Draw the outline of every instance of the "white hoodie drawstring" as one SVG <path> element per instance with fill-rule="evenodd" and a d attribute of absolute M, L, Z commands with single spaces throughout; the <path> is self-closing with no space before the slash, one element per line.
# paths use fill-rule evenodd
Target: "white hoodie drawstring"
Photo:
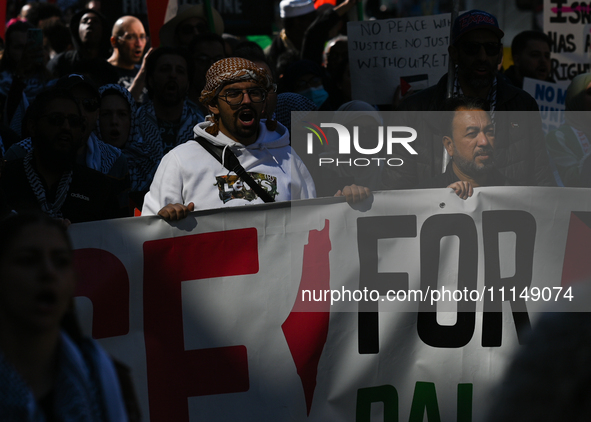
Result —
<path fill-rule="evenodd" d="M 285 172 L 279 163 L 276 158 L 268 149 L 265 144 L 261 144 L 260 147 L 260 149 L 266 151 L 272 158 L 278 166 L 282 171 L 284 174 Z"/>
<path fill-rule="evenodd" d="M 226 149 L 230 146 L 227 144 L 226 144 L 223 149 L 222 152 L 222 161 L 221 163 L 224 168 L 225 168 L 225 153 Z"/>

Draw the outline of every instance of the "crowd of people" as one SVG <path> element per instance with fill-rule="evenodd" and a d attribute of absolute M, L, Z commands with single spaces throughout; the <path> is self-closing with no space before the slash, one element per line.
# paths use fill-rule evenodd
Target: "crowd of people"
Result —
<path fill-rule="evenodd" d="M 477 188 L 484 182 L 481 177 L 458 172 L 458 160 L 467 160 L 472 172 L 485 155 L 479 144 L 459 149 L 452 131 L 445 135 L 446 118 L 433 118 L 432 112 L 455 112 L 470 106 L 449 104 L 446 74 L 436 85 L 415 94 L 411 89 L 402 99 L 395 95 L 391 104 L 369 104 L 351 99 L 351 83 L 345 26 L 346 16 L 359 0 L 346 0 L 334 7 L 316 8 L 312 0 L 285 0 L 279 5 L 283 28 L 265 51 L 255 42 L 224 36 L 224 20 L 214 9 L 209 21 L 204 6 L 185 4 L 159 31 L 160 46 L 153 48 L 142 21 L 134 16 L 120 16 L 111 26 L 99 10 L 85 7 L 73 12 L 67 27 L 58 7 L 43 3 L 28 5 L 7 27 L 4 52 L 0 64 L 0 100 L 2 116 L 0 148 L 7 166 L 0 181 L 2 213 L 35 207 L 72 223 L 132 215 L 134 209 L 157 214 L 160 209 L 177 204 L 198 209 L 264 202 L 243 177 L 220 179 L 227 172 L 221 163 L 198 161 L 193 179 L 204 177 L 220 190 L 216 202 L 191 192 L 169 192 L 170 188 L 162 185 L 161 174 L 171 181 L 167 168 L 191 167 L 172 159 L 188 146 L 216 132 L 208 141 L 240 156 L 261 150 L 290 178 L 267 184 L 265 189 L 282 200 L 339 194 L 369 196 L 369 191 L 434 186 L 429 180 L 446 173 Z M 512 46 L 514 63 L 506 72 L 499 72 L 504 34 L 493 15 L 475 9 L 455 20 L 448 52 L 454 64 L 452 97 L 481 98 L 480 110 L 488 112 L 495 129 L 488 142 L 490 163 L 503 177 L 503 184 L 552 186 L 557 184 L 585 185 L 586 133 L 580 123 L 572 133 L 563 129 L 549 135 L 547 148 L 535 100 L 520 89 L 524 76 L 550 81 L 549 42 L 545 34 L 527 30 L 515 38 Z M 337 122 L 342 111 L 370 117 L 376 112 L 395 110 L 407 127 L 422 128 L 414 145 L 417 155 L 401 149 L 393 152 L 405 165 L 396 167 L 380 165 L 375 169 L 352 173 L 336 168 L 319 168 L 314 159 L 335 155 L 327 148 L 308 158 L 303 143 L 291 130 L 291 111 L 329 111 Z M 71 92 L 78 113 L 50 100 L 64 97 L 57 89 Z M 256 173 L 257 186 L 270 175 L 268 168 L 255 171 L 253 165 L 245 164 L 246 173 Z M 291 151 L 283 164 L 272 153 L 279 144 Z M 235 98 L 220 94 L 235 83 L 258 88 L 230 92 Z M 580 151 L 562 141 L 565 136 L 581 143 Z M 581 99 L 569 102 L 574 107 L 585 107 Z M 235 78 L 228 73 L 244 72 L 249 77 Z M 64 41 L 64 31 L 64 27 L 71 35 L 69 44 Z M 264 76 L 253 73 L 252 67 L 263 70 Z M 291 174 L 291 165 L 303 170 Z M 202 158 L 204 152 L 198 148 L 195 153 Z M 177 182 L 185 186 L 184 174 Z M 208 124 L 217 129 L 206 133 Z M 89 171 L 94 177 L 78 176 Z M 92 206 L 96 199 L 104 206 Z"/>
<path fill-rule="evenodd" d="M 60 227 L 73 223 L 133 216 L 134 209 L 169 220 L 184 219 L 191 211 L 326 196 L 344 196 L 349 203 L 365 201 L 377 189 L 451 188 L 466 201 L 479 186 L 591 186 L 591 149 L 588 120 L 583 113 L 591 110 L 591 74 L 577 75 L 567 91 L 565 125 L 545 136 L 536 101 L 522 89 L 524 76 L 550 82 L 550 39 L 543 33 L 528 30 L 515 37 L 512 44 L 513 64 L 506 72 L 501 71 L 504 33 L 493 14 L 471 9 L 454 20 L 448 52 L 456 68 L 431 87 L 399 97 L 399 89 L 390 104 L 371 104 L 352 100 L 345 18 L 359 0 L 344 0 L 336 6 L 316 8 L 312 0 L 282 0 L 279 7 L 283 27 L 268 48 L 224 34 L 224 20 L 214 9 L 209 17 L 203 5 L 184 5 L 159 31 L 160 46 L 150 48 L 150 38 L 140 18 L 122 15 L 112 25 L 91 2 L 73 13 L 67 23 L 59 7 L 41 2 L 26 5 L 7 27 L 0 67 L 0 215 L 9 215 L 10 227 L 1 226 L 0 265 L 0 328 L 0 377 L 24 392 L 19 402 L 0 394 L 0 411 L 7 402 L 36 421 L 36 411 L 61 421 L 61 387 L 77 392 L 76 410 L 93 416 L 76 420 L 119 420 L 123 412 L 132 420 L 133 409 L 122 398 L 113 364 L 91 343 L 63 326 L 73 292 L 71 276 L 71 247 Z M 377 127 L 384 122 L 380 111 L 396 111 L 404 125 L 418 130 L 413 153 L 400 144 L 393 152 L 405 165 L 401 166 L 378 165 L 375 169 L 318 168 L 313 159 L 339 156 L 328 145 L 311 159 L 291 123 L 291 112 L 333 111 L 334 122 Z M 26 295 L 6 283 L 12 254 L 19 254 L 20 247 L 37 252 L 41 273 L 61 270 L 59 290 Z M 28 363 L 19 350 L 32 345 L 15 333 L 23 325 L 40 346 L 39 374 L 26 373 Z M 52 315 L 52 320 L 29 321 L 8 306 L 12 294 Z M 84 364 L 100 366 L 110 378 L 78 378 L 79 385 L 66 382 L 60 371 L 89 373 Z M 371 148 L 371 135 L 360 129 L 359 147 Z M 33 228 L 47 234 L 49 245 L 30 234 Z M 7 362 L 12 363 L 32 388 L 30 392 Z M 65 352 L 64 368 L 51 365 Z M 51 218 L 27 217 L 32 210 Z M 68 346 L 57 353 L 58 341 Z"/>

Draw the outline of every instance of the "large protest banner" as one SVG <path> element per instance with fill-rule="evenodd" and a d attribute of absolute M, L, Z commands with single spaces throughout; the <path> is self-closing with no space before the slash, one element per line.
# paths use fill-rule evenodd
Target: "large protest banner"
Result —
<path fill-rule="evenodd" d="M 552 68 L 551 76 L 556 82 L 572 80 L 577 74 L 590 72 L 591 66 L 591 8 L 584 2 L 565 0 L 544 0 L 544 32 L 551 38 Z"/>
<path fill-rule="evenodd" d="M 449 14 L 419 17 L 355 22 L 349 22 L 347 27 L 349 43 L 349 62 L 352 85 L 352 98 L 375 104 L 391 104 L 396 89 L 400 84 L 403 95 L 411 87 L 416 91 L 435 84 L 448 71 L 448 49 L 451 20 Z"/>
<path fill-rule="evenodd" d="M 564 300 L 576 293 L 568 285 L 591 273 L 588 257 L 591 246 L 591 197 L 586 190 L 570 188 L 504 187 L 476 189 L 474 196 L 464 201 L 447 189 L 415 191 L 376 192 L 372 204 L 357 210 L 335 198 L 197 212 L 179 223 L 169 224 L 156 217 L 132 218 L 74 225 L 70 228 L 81 275 L 78 304 L 83 325 L 112 355 L 131 366 L 146 420 L 158 421 L 425 421 L 479 421 L 490 401 L 489 388 L 501 375 L 507 361 L 538 312 L 559 297 Z M 438 303 L 433 291 L 470 291 L 460 319 L 455 311 L 459 303 Z M 405 293 L 420 289 L 432 294 L 413 300 Z M 351 302 L 335 299 L 348 290 L 353 291 Z M 360 314 L 359 296 L 371 296 Z M 329 291 L 327 301 L 317 301 L 324 291 Z M 528 299 L 520 294 L 527 289 L 531 294 Z"/>
<path fill-rule="evenodd" d="M 555 83 L 538 80 L 525 77 L 523 84 L 523 89 L 531 95 L 536 101 L 540 110 L 543 128 L 544 134 L 557 129 L 564 123 L 564 117 L 566 93 L 568 87 L 568 83 Z"/>

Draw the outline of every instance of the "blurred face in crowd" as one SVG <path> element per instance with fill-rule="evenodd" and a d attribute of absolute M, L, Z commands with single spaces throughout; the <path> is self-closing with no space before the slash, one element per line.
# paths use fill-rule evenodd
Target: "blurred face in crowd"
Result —
<path fill-rule="evenodd" d="M 214 114 L 219 116 L 219 125 L 220 131 L 232 139 L 245 145 L 250 145 L 256 141 L 258 134 L 259 123 L 265 106 L 266 91 L 253 81 L 245 81 L 231 84 L 224 86 L 217 98 L 217 104 L 209 106 L 210 111 Z"/>
<path fill-rule="evenodd" d="M 49 165 L 57 169 L 63 169 L 70 168 L 74 162 L 78 151 L 83 143 L 84 121 L 75 102 L 69 99 L 58 98 L 49 103 L 39 118 L 31 123 L 30 133 L 36 150 L 39 149 L 39 156 Z"/>
<path fill-rule="evenodd" d="M 173 54 L 165 54 L 158 59 L 153 75 L 149 76 L 151 89 L 153 89 L 155 102 L 159 102 L 164 105 L 171 106 L 180 104 L 184 99 L 187 94 L 189 83 L 189 79 L 187 63 L 183 57 Z"/>
<path fill-rule="evenodd" d="M 300 76 L 294 85 L 294 91 L 297 93 L 301 93 L 311 88 L 318 88 L 322 86 L 322 79 L 320 76 L 313 74 L 310 73 Z"/>
<path fill-rule="evenodd" d="M 339 66 L 343 64 L 348 58 L 348 42 L 345 40 L 338 40 L 330 43 L 327 48 L 325 60 L 325 67 L 330 71 L 332 67 Z"/>
<path fill-rule="evenodd" d="M 82 43 L 86 44 L 99 45 L 102 35 L 102 23 L 99 17 L 95 14 L 90 12 L 85 14 L 81 17 L 78 30 L 80 39 Z"/>
<path fill-rule="evenodd" d="M 484 29 L 476 29 L 463 36 L 457 43 L 449 48 L 450 55 L 454 63 L 458 65 L 458 69 L 459 77 L 473 89 L 478 89 L 490 87 L 497 73 L 498 65 L 502 57 L 501 50 L 501 45 L 497 36 L 491 31 Z"/>
<path fill-rule="evenodd" d="M 191 17 L 184 20 L 176 27 L 175 36 L 178 46 L 184 47 L 188 47 L 191 42 L 195 37 L 196 35 L 209 32 L 207 21 L 201 18 L 197 17 Z"/>
<path fill-rule="evenodd" d="M 540 80 L 547 80 L 551 70 L 550 49 L 547 43 L 541 40 L 529 40 L 526 44 L 525 49 L 518 55 L 513 57 L 515 64 L 522 76 Z"/>
<path fill-rule="evenodd" d="M 446 136 L 443 139 L 444 147 L 453 160 L 454 169 L 459 169 L 463 174 L 473 178 L 477 178 L 482 174 L 491 170 L 493 165 L 494 142 L 495 138 L 494 127 L 492 123 L 488 112 L 481 110 L 467 110 L 462 108 L 455 112 L 452 128 L 452 138 Z"/>
<path fill-rule="evenodd" d="M 273 113 L 275 112 L 277 101 L 277 94 L 274 88 L 267 92 L 266 98 L 265 113 L 264 118 L 268 118 L 272 117 Z M 261 68 L 265 70 L 268 75 L 272 78 L 272 73 L 269 67 L 266 62 L 262 61 L 255 61 L 254 63 Z"/>
<path fill-rule="evenodd" d="M 141 62 L 147 42 L 147 37 L 143 25 L 139 19 L 132 17 L 124 17 L 121 23 L 121 29 L 118 35 L 114 41 L 116 47 L 119 53 L 119 61 L 124 65 L 133 66 Z"/>
<path fill-rule="evenodd" d="M 205 41 L 196 44 L 192 52 L 196 67 L 194 82 L 196 90 L 200 91 L 204 88 L 206 81 L 206 73 L 213 63 L 225 58 L 224 46 L 220 43 L 216 41 Z"/>
<path fill-rule="evenodd" d="M 12 327 L 25 332 L 43 333 L 49 331 L 58 331 L 63 317 L 70 305 L 74 292 L 76 282 L 72 251 L 62 232 L 56 227 L 39 222 L 24 227 L 13 240 L 11 245 L 0 259 L 0 328 L 4 329 Z"/>
<path fill-rule="evenodd" d="M 27 31 L 17 31 L 10 34 L 10 39 L 7 40 L 7 48 L 6 52 L 9 54 L 12 61 L 15 64 L 19 63 L 23 55 L 27 42 Z"/>
<path fill-rule="evenodd" d="M 119 148 L 123 148 L 129 137 L 131 125 L 131 112 L 130 107 L 126 100 L 121 96 L 116 94 L 102 96 L 101 102 L 99 122 L 101 135 L 103 141 Z"/>

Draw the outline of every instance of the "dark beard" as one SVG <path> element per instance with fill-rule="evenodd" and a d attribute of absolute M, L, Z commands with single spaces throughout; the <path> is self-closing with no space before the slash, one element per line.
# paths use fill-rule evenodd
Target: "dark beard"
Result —
<path fill-rule="evenodd" d="M 497 72 L 494 69 L 489 76 L 481 76 L 477 75 L 469 70 L 458 66 L 458 71 L 470 88 L 477 90 L 489 87 L 492 85 Z"/>
<path fill-rule="evenodd" d="M 479 165 L 474 161 L 467 160 L 460 156 L 454 146 L 454 155 L 452 159 L 456 166 L 461 172 L 475 180 L 481 180 L 485 179 L 490 172 L 494 169 L 494 161 L 492 157 L 493 152 L 490 150 L 485 150 L 491 157 L 485 164 Z"/>
<path fill-rule="evenodd" d="M 47 139 L 40 140 L 42 141 L 33 142 L 34 147 L 38 152 L 38 156 L 45 168 L 55 171 L 63 172 L 71 170 L 74 166 L 77 154 L 77 148 L 73 148 L 67 152 L 60 151 L 52 148 L 51 141 Z"/>
<path fill-rule="evenodd" d="M 163 107 L 173 107 L 178 105 L 183 102 L 184 98 L 185 97 L 179 96 L 170 97 L 162 96 L 158 97 L 157 100 Z"/>
<path fill-rule="evenodd" d="M 185 98 L 185 94 L 182 94 L 180 89 L 177 84 L 177 92 L 173 94 L 166 92 L 164 86 L 161 91 L 156 93 L 154 100 L 164 107 L 173 107 L 178 105 L 182 103 Z"/>

